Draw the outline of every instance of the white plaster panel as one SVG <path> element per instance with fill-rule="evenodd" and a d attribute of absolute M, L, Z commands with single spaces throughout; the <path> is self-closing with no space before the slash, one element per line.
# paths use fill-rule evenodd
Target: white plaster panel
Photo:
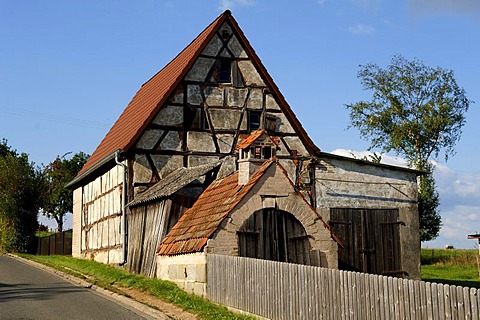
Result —
<path fill-rule="evenodd" d="M 209 111 L 213 125 L 214 129 L 236 129 L 240 120 L 241 112 L 240 110 L 217 109 L 210 109 Z"/>
<path fill-rule="evenodd" d="M 135 156 L 135 160 L 133 166 L 133 181 L 134 183 L 139 182 L 146 182 L 150 181 L 151 177 L 151 170 L 148 163 L 147 159 L 145 155 L 137 154 Z"/>
<path fill-rule="evenodd" d="M 216 56 L 220 50 L 222 48 L 223 44 L 220 38 L 216 35 L 215 34 L 209 43 L 205 48 L 202 53 L 203 55 L 212 56 Z"/>
<path fill-rule="evenodd" d="M 181 156 L 166 156 L 167 160 L 165 164 L 161 169 L 160 171 L 160 175 L 161 177 L 165 177 L 172 172 L 177 169 L 181 167 L 183 167 L 183 157 Z M 154 163 L 156 163 L 156 160 L 160 158 L 162 156 L 152 156 L 153 160 L 154 158 Z M 156 168 L 159 169 L 159 167 Z"/>
<path fill-rule="evenodd" d="M 228 23 L 224 22 L 226 23 L 223 23 L 221 27 L 219 29 L 219 33 L 222 34 L 223 34 L 224 31 L 229 34 L 233 33 L 231 28 L 228 24 Z"/>
<path fill-rule="evenodd" d="M 277 120 L 278 131 L 280 132 L 291 133 L 295 133 L 295 132 L 289 121 L 288 121 L 286 117 L 283 113 L 281 114 L 276 114 L 276 116 L 279 120 L 278 122 Z"/>
<path fill-rule="evenodd" d="M 284 137 L 284 139 L 287 144 L 291 150 L 297 150 L 299 155 L 307 156 L 308 154 L 307 150 L 302 142 L 299 137 L 291 136 L 287 137 Z"/>
<path fill-rule="evenodd" d="M 108 255 L 109 255 L 108 259 L 110 264 L 116 263 L 120 263 L 121 261 L 122 253 L 122 249 L 120 248 L 118 249 L 114 249 L 108 250 Z"/>
<path fill-rule="evenodd" d="M 203 101 L 201 93 L 201 89 L 199 85 L 188 85 L 187 90 L 187 101 L 189 104 L 196 105 L 200 105 Z"/>
<path fill-rule="evenodd" d="M 217 139 L 220 149 L 221 152 L 223 153 L 227 153 L 231 151 L 233 142 L 233 136 L 230 134 L 217 134 Z"/>
<path fill-rule="evenodd" d="M 236 36 L 233 36 L 230 40 L 228 44 L 228 47 L 234 55 L 234 57 L 239 58 L 246 58 L 248 57 L 245 50 L 244 49 L 238 40 Z"/>
<path fill-rule="evenodd" d="M 219 57 L 226 58 L 230 58 L 232 57 L 230 53 L 229 53 L 227 49 L 224 49 L 220 52 Z"/>
<path fill-rule="evenodd" d="M 191 167 L 197 166 L 205 164 L 217 162 L 219 159 L 218 157 L 214 156 L 189 156 L 188 161 L 188 166 Z"/>
<path fill-rule="evenodd" d="M 170 101 L 174 103 L 183 103 L 183 90 L 181 88 L 171 97 Z"/>
<path fill-rule="evenodd" d="M 210 58 L 199 57 L 194 64 L 192 68 L 189 72 L 185 78 L 186 80 L 191 81 L 197 81 L 204 82 L 215 60 Z"/>
<path fill-rule="evenodd" d="M 181 149 L 181 141 L 178 132 L 171 131 L 167 133 L 167 134 L 163 140 L 160 144 L 160 150 L 173 150 L 180 151 Z"/>
<path fill-rule="evenodd" d="M 391 170 L 367 164 L 361 165 L 352 161 L 332 160 L 328 160 L 329 165 L 335 168 L 332 170 L 316 169 L 316 181 L 317 201 L 319 206 L 328 207 L 362 207 L 367 208 L 390 207 L 408 207 L 415 203 L 417 195 L 415 174 L 404 171 L 396 170 Z"/>
<path fill-rule="evenodd" d="M 274 98 L 273 98 L 272 94 L 267 94 L 265 98 L 266 98 L 266 107 L 267 109 L 271 109 L 280 110 L 280 108 L 278 104 Z"/>
<path fill-rule="evenodd" d="M 161 109 L 153 121 L 154 124 L 163 125 L 177 126 L 182 124 L 183 122 L 183 107 L 179 106 L 173 106 L 167 105 L 167 106 Z"/>
<path fill-rule="evenodd" d="M 150 129 L 152 130 L 147 130 L 144 132 L 139 140 L 136 145 L 139 148 L 148 149 L 152 149 L 162 133 L 163 133 L 163 130 L 154 130 Z"/>
<path fill-rule="evenodd" d="M 81 245 L 81 239 L 82 227 L 81 223 L 82 215 L 82 194 L 83 188 L 79 187 L 73 191 L 73 221 L 72 226 L 73 224 L 72 239 L 72 257 L 80 257 Z"/>
<path fill-rule="evenodd" d="M 247 60 L 240 60 L 242 61 L 238 61 L 238 65 L 240 72 L 241 72 L 246 83 L 246 85 L 250 85 L 255 84 L 261 86 L 265 85 L 265 84 L 254 66 L 251 61 Z"/>
<path fill-rule="evenodd" d="M 205 99 L 208 106 L 223 106 L 224 96 L 224 92 L 223 88 L 215 87 L 206 87 L 204 90 Z"/>
<path fill-rule="evenodd" d="M 248 100 L 248 104 L 247 104 L 250 109 L 262 109 L 263 105 L 263 98 L 262 89 L 252 89 Z"/>
<path fill-rule="evenodd" d="M 242 107 L 244 104 L 246 100 L 247 96 L 247 89 L 241 88 L 243 89 L 230 87 L 226 89 L 227 99 L 227 106 L 230 107 Z"/>
<path fill-rule="evenodd" d="M 215 146 L 213 142 L 212 135 L 211 137 L 210 133 L 204 132 L 199 132 L 189 131 L 187 134 L 187 140 L 188 148 L 191 152 L 192 151 L 215 152 Z"/>

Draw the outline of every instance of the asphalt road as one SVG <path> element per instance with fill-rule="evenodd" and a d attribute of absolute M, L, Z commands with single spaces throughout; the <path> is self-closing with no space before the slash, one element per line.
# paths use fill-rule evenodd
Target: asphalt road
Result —
<path fill-rule="evenodd" d="M 0 319 L 153 319 L 147 315 L 105 297 L 92 290 L 76 286 L 60 277 L 49 272 L 37 268 L 8 256 L 0 255 Z"/>

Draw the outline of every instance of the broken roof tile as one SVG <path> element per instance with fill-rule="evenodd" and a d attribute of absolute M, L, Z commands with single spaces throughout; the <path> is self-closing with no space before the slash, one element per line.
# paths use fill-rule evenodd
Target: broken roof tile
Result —
<path fill-rule="evenodd" d="M 265 162 L 257 171 L 246 185 L 242 186 L 238 186 L 238 172 L 235 172 L 224 178 L 214 181 L 202 194 L 192 207 L 188 209 L 170 231 L 158 247 L 157 253 L 161 255 L 171 255 L 195 252 L 201 251 L 209 238 L 228 215 L 259 180 L 270 166 L 278 160 L 272 159 Z M 181 242 L 182 246 L 178 246 Z"/>

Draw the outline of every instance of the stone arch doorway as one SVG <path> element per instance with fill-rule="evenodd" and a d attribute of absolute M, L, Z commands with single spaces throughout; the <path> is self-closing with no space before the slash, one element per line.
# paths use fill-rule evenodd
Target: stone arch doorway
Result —
<path fill-rule="evenodd" d="M 256 211 L 248 218 L 237 232 L 238 236 L 238 242 L 239 256 L 293 263 L 304 264 L 309 265 L 311 246 L 306 232 L 303 226 L 291 213 L 273 208 L 267 208 Z"/>

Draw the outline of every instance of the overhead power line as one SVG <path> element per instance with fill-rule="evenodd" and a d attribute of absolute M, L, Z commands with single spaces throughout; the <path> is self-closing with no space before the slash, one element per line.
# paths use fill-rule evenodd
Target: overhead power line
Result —
<path fill-rule="evenodd" d="M 74 118 L 66 115 L 55 114 L 43 112 L 33 111 L 35 110 L 6 106 L 0 106 L 0 113 L 6 113 L 20 116 L 25 117 L 30 117 L 49 121 L 60 122 L 72 125 L 83 127 L 95 128 L 104 129 L 108 129 L 108 125 L 105 123 L 83 119 L 78 118 Z"/>

